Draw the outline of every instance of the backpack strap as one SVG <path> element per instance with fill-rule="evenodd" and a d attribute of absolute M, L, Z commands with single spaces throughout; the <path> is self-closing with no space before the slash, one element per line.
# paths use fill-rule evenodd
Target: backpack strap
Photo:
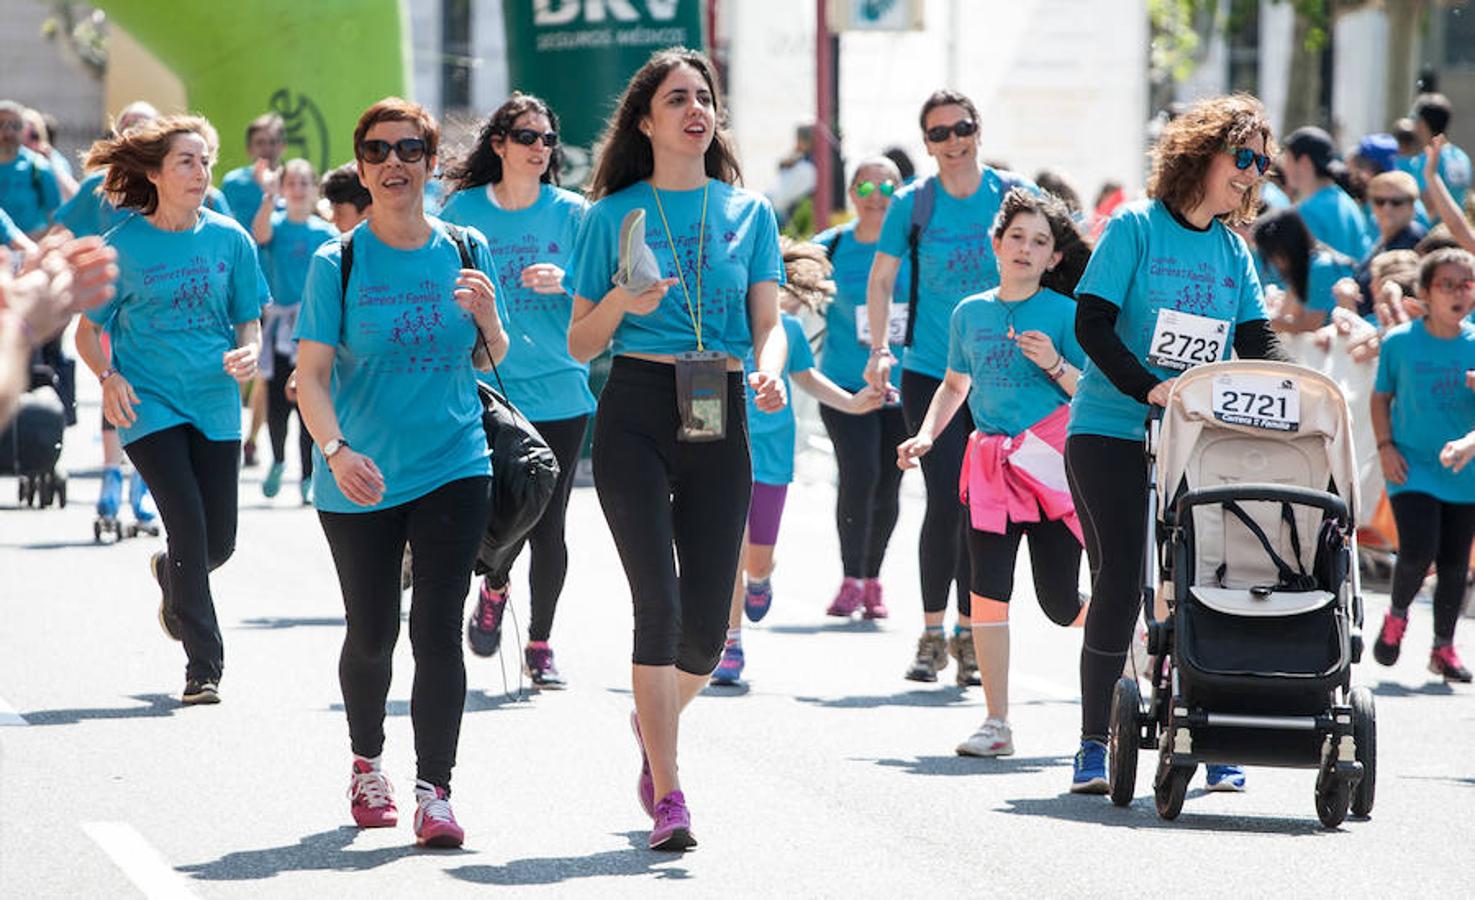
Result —
<path fill-rule="evenodd" d="M 826 259 L 833 265 L 834 260 L 839 248 L 844 232 L 843 230 L 837 230 L 830 242 L 826 246 Z"/>
<path fill-rule="evenodd" d="M 353 231 L 351 230 L 339 238 L 341 257 L 340 267 L 341 281 L 341 302 L 346 306 L 346 296 L 354 258 L 353 241 Z"/>
<path fill-rule="evenodd" d="M 904 346 L 911 347 L 913 340 L 919 295 L 919 248 L 921 235 L 930 221 L 935 203 L 937 188 L 937 178 L 931 175 L 914 192 L 908 235 L 908 244 L 910 264 L 908 315 Z"/>

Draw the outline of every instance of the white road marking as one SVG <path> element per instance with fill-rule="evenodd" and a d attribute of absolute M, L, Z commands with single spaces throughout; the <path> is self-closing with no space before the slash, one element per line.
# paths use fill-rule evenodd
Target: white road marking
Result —
<path fill-rule="evenodd" d="M 11 726 L 25 726 L 29 724 L 26 719 L 22 716 L 2 698 L 0 698 L 0 727 Z"/>
<path fill-rule="evenodd" d="M 196 897 L 186 886 L 181 876 L 172 869 L 163 858 L 132 826 L 122 822 L 83 822 L 80 826 L 140 891 L 151 900 L 185 900 Z"/>

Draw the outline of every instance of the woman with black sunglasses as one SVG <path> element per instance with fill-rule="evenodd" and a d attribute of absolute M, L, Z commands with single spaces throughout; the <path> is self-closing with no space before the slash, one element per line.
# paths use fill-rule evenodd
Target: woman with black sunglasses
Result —
<path fill-rule="evenodd" d="M 317 444 L 312 497 L 336 565 L 348 622 L 338 669 L 352 745 L 351 814 L 360 827 L 394 826 L 398 821 L 391 786 L 379 768 L 393 651 L 400 629 L 400 566 L 407 541 L 413 551 L 410 635 L 416 661 L 411 707 L 417 757 L 415 835 L 420 845 L 459 846 L 465 838 L 448 803 L 466 689 L 459 625 L 472 570 L 490 512 L 490 465 L 473 367 L 485 370 L 506 352 L 507 340 L 497 313 L 487 242 L 474 228 L 458 234 L 425 214 L 423 186 L 434 169 L 440 127 L 418 104 L 390 97 L 365 110 L 353 135 L 359 178 L 372 197 L 367 220 L 343 238 L 321 246 L 311 262 L 298 326 L 298 408 Z"/>
<path fill-rule="evenodd" d="M 1165 407 L 1174 377 L 1192 366 L 1227 359 L 1231 349 L 1240 357 L 1290 361 L 1269 326 L 1254 261 L 1245 243 L 1228 225 L 1248 223 L 1259 201 L 1259 184 L 1273 151 L 1270 126 L 1262 103 L 1247 94 L 1202 101 L 1166 126 L 1153 150 L 1147 200 L 1126 204 L 1113 214 L 1077 287 L 1076 337 L 1089 358 L 1072 401 L 1065 455 L 1071 493 L 1082 524 L 1093 586 L 1080 663 L 1082 731 L 1070 791 L 1102 794 L 1108 790 L 1106 748 L 1112 688 L 1121 675 L 1140 606 L 1146 529 L 1143 514 L 1148 474 L 1143 452 L 1144 424 L 1152 406 Z M 1238 766 L 1208 765 L 1208 790 L 1243 790 L 1244 777 Z M 1168 339 L 1169 334 L 1197 339 L 1186 342 Z"/>
<path fill-rule="evenodd" d="M 454 191 L 439 215 L 446 221 L 475 227 L 487 237 L 502 292 L 499 303 L 513 351 L 500 371 L 509 398 L 533 423 L 554 452 L 561 469 L 554 496 L 528 536 L 531 616 L 523 663 L 535 687 L 561 690 L 566 685 L 555 665 L 549 640 L 556 607 L 569 566 L 564 521 L 579 453 L 595 401 L 588 385 L 588 364 L 572 358 L 567 347 L 572 298 L 564 287 L 565 271 L 587 204 L 581 196 L 559 188 L 558 116 L 541 99 L 515 92 L 486 122 L 468 156 L 446 172 Z M 497 652 L 508 594 L 510 569 L 518 553 L 510 553 L 503 568 L 484 576 L 476 609 L 468 623 L 467 638 L 473 653 L 487 657 Z"/>
<path fill-rule="evenodd" d="M 781 373 L 788 354 L 776 296 L 783 269 L 774 214 L 765 198 L 735 186 L 740 174 L 730 138 L 721 128 L 723 110 L 711 61 L 696 51 L 679 48 L 659 51 L 633 76 L 608 124 L 589 192 L 597 201 L 586 216 L 571 265 L 575 298 L 568 345 L 576 358 L 589 360 L 613 342 L 614 362 L 596 414 L 593 463 L 596 488 L 630 584 L 635 616 L 632 676 L 636 711 L 631 720 L 643 755 L 638 797 L 653 821 L 650 848 L 680 851 L 696 845 L 677 772 L 677 735 L 680 713 L 705 686 L 723 650 L 729 607 L 752 487 L 742 359 L 752 351 L 758 370 L 748 377 L 759 410 L 773 412 L 786 403 Z M 625 239 L 643 215 L 644 245 Z"/>
<path fill-rule="evenodd" d="M 916 432 L 946 372 L 949 324 L 952 312 L 962 298 L 997 287 L 999 280 L 989 229 L 1009 188 L 1028 184 L 1020 178 L 978 163 L 979 112 L 969 98 L 952 90 L 939 90 L 925 100 L 919 117 L 928 153 L 938 162 L 938 176 L 913 183 L 897 193 L 884 220 L 867 287 L 867 310 L 871 336 L 866 381 L 884 391 L 897 360 L 885 335 L 890 331 L 905 331 L 906 345 L 902 358 L 901 397 L 909 432 Z M 921 463 L 928 501 L 919 539 L 919 566 L 925 628 L 906 678 L 933 683 L 952 652 L 957 664 L 956 681 L 960 686 L 980 683 L 970 630 L 969 572 L 965 525 L 956 487 L 971 427 L 968 415 L 959 409 Z M 944 631 L 949 587 L 956 589 L 958 616 L 950 641 Z M 915 266 L 898 297 L 898 276 L 904 258 Z M 919 208 L 931 205 L 930 215 L 913 214 Z"/>

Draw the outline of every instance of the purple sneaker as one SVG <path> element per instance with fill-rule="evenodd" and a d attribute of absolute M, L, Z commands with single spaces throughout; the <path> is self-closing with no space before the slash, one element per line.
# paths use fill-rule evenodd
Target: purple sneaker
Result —
<path fill-rule="evenodd" d="M 725 645 L 722 657 L 711 677 L 712 684 L 722 686 L 734 686 L 740 683 L 745 661 L 744 654 L 741 644 L 729 641 Z"/>
<path fill-rule="evenodd" d="M 510 593 L 510 584 L 499 591 L 492 588 L 488 577 L 484 577 L 479 592 L 477 606 L 467 624 L 467 639 L 472 652 L 479 657 L 489 657 L 497 653 L 500 645 L 502 621 Z"/>
<path fill-rule="evenodd" d="M 566 687 L 566 682 L 554 665 L 553 652 L 545 642 L 539 645 L 529 645 L 524 652 L 525 671 L 535 687 L 540 689 L 561 690 Z"/>
<path fill-rule="evenodd" d="M 869 578 L 863 584 L 863 593 L 862 600 L 864 608 L 863 617 L 868 620 L 886 619 L 890 613 L 884 603 L 883 594 L 883 589 L 879 579 Z"/>
<path fill-rule="evenodd" d="M 649 847 L 654 850 L 680 852 L 695 847 L 697 842 L 691 830 L 691 820 L 681 791 L 672 791 L 660 800 L 655 807 L 655 826 L 650 834 Z"/>
<path fill-rule="evenodd" d="M 760 622 L 767 614 L 771 606 L 773 597 L 771 581 L 765 580 L 757 583 L 749 582 L 745 587 L 744 610 L 750 622 Z"/>
<path fill-rule="evenodd" d="M 630 716 L 631 728 L 636 738 L 642 761 L 642 766 L 637 785 L 637 791 L 640 802 L 647 815 L 655 820 L 656 814 L 656 806 L 654 794 L 654 785 L 648 758 L 644 746 L 637 715 L 633 710 Z"/>
<path fill-rule="evenodd" d="M 829 616 L 848 618 L 863 605 L 864 595 L 862 583 L 859 579 L 845 577 L 839 590 L 826 611 Z"/>

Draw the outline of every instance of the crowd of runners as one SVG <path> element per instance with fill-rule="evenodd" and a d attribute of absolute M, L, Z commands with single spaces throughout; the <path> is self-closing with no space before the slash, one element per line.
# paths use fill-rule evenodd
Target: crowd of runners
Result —
<path fill-rule="evenodd" d="M 849 220 L 803 242 L 781 236 L 773 204 L 743 183 L 716 76 L 703 54 L 676 48 L 652 55 L 619 96 L 585 186 L 561 186 L 558 112 L 520 92 L 490 113 L 467 152 L 445 153 L 437 120 L 419 104 L 388 97 L 363 111 L 352 138 L 355 160 L 326 174 L 284 154 L 284 122 L 272 114 L 253 120 L 243 137 L 254 162 L 211 182 L 220 139 L 210 121 L 131 104 L 86 155 L 79 184 L 32 110 L 0 101 L 0 234 L 24 279 L 44 259 L 106 280 L 75 329 L 74 352 L 102 389 L 102 516 L 116 515 L 125 482 L 137 521 L 162 520 L 167 548 L 151 557 L 162 628 L 185 652 L 184 704 L 219 703 L 225 656 L 210 580 L 235 550 L 239 467 L 263 464 L 266 497 L 282 491 L 294 412 L 300 502 L 315 507 L 338 574 L 347 625 L 338 667 L 349 731 L 350 815 L 360 827 L 395 826 L 399 807 L 380 764 L 392 652 L 408 587 L 415 737 L 414 834 L 422 845 L 461 845 L 449 793 L 467 684 L 461 637 L 479 657 L 498 652 L 516 556 L 526 550 L 531 622 L 521 659 L 535 687 L 564 688 L 551 640 L 570 560 L 564 525 L 578 460 L 592 427 L 593 481 L 634 600 L 631 728 L 643 757 L 637 786 L 656 850 L 696 845 L 677 762 L 679 718 L 708 683 L 739 684 L 746 664 L 741 626 L 769 613 L 787 487 L 795 476 L 794 388 L 814 396 L 837 463 L 838 587 L 826 615 L 882 620 L 921 601 L 923 628 L 904 678 L 983 686 L 986 719 L 956 750 L 974 756 L 1010 755 L 1009 634 L 1016 556 L 1027 539 L 1035 597 L 1050 622 L 1080 629 L 1081 735 L 1069 790 L 1105 793 L 1110 696 L 1138 633 L 1147 485 L 1143 423 L 1187 367 L 1236 356 L 1366 368 L 1361 419 L 1387 488 L 1385 537 L 1400 544 L 1374 657 L 1386 666 L 1399 656 L 1411 603 L 1433 568 L 1435 621 L 1429 668 L 1448 681 L 1472 680 L 1454 647 L 1475 525 L 1475 241 L 1463 209 L 1471 161 L 1444 138 L 1453 111 L 1441 95 L 1420 96 L 1407 123 L 1363 140 L 1347 162 L 1326 132 L 1304 127 L 1277 141 L 1260 101 L 1239 94 L 1176 109 L 1155 139 L 1141 200 L 1109 184 L 1090 209 L 1056 172 L 1031 178 L 979 160 L 984 121 L 968 96 L 942 89 L 924 99 L 917 121 L 934 171 L 916 177 L 896 154 L 867 157 L 848 168 Z M 560 467 L 551 499 L 530 533 L 482 574 L 466 611 L 494 493 L 478 378 L 498 386 L 536 428 Z M 926 491 L 915 585 L 881 584 L 907 469 L 920 467 Z M 0 310 L 6 357 L 45 346 L 62 327 L 15 301 Z M 1209 790 L 1243 790 L 1242 769 L 1208 766 Z M 590 361 L 609 350 L 613 363 L 597 398 L 590 386 Z M 255 440 L 264 423 L 271 453 L 258 462 Z"/>

